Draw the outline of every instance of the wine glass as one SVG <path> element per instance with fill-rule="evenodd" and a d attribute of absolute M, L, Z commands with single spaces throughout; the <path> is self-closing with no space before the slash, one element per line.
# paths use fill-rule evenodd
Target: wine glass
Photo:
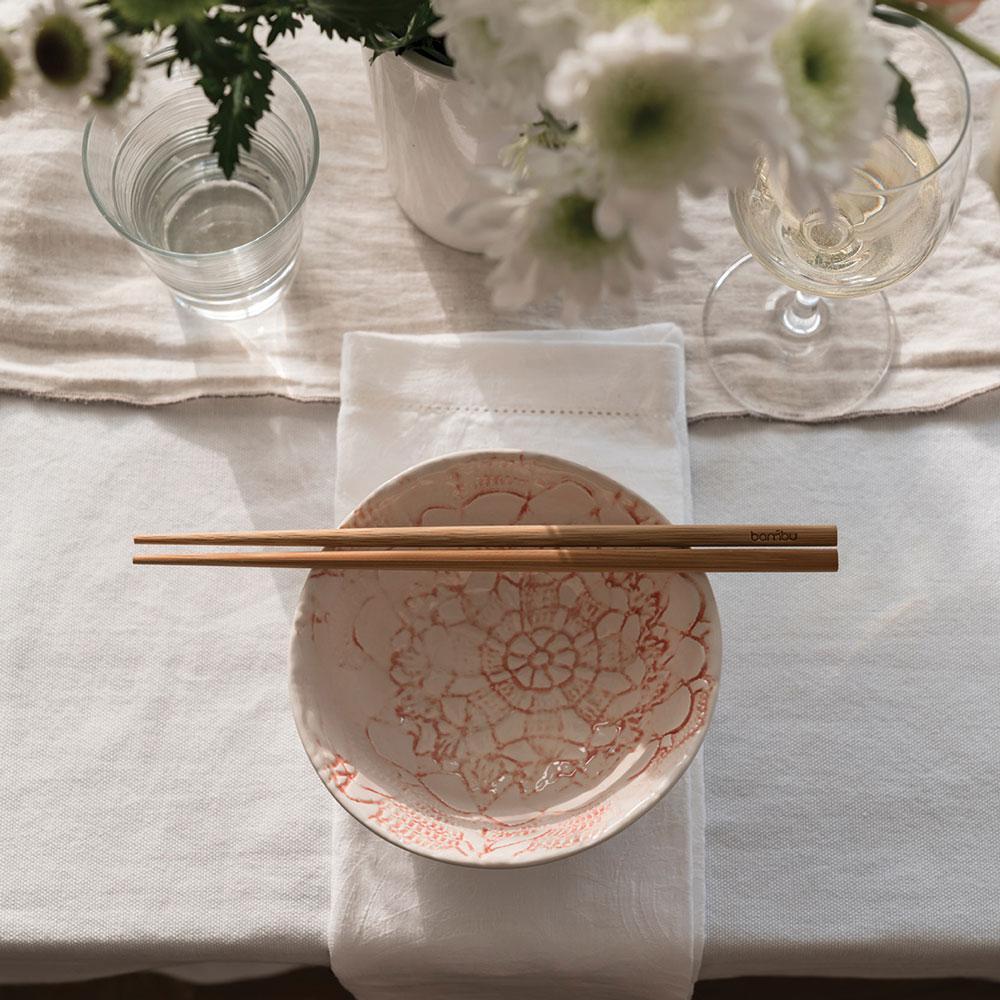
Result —
<path fill-rule="evenodd" d="M 751 253 L 732 265 L 715 283 L 704 308 L 703 332 L 710 364 L 723 386 L 751 412 L 789 420 L 812 421 L 833 418 L 855 410 L 883 381 L 895 351 L 896 323 L 883 289 L 912 273 L 940 243 L 958 210 L 970 159 L 970 96 L 964 72 L 946 42 L 928 26 L 907 27 L 880 23 L 877 28 L 890 46 L 892 62 L 911 79 L 919 115 L 929 131 L 926 141 L 897 126 L 893 112 L 887 114 L 882 133 L 846 188 L 834 194 L 832 211 L 798 211 L 787 197 L 781 178 L 764 159 L 757 162 L 752 184 L 729 195 L 735 225 Z"/>

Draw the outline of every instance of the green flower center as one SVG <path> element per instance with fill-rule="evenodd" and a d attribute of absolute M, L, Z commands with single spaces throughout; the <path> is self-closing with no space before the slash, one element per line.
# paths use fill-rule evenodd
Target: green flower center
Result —
<path fill-rule="evenodd" d="M 829 75 L 830 67 L 822 52 L 809 52 L 804 54 L 803 61 L 803 73 L 806 80 L 810 83 L 816 85 L 822 85 Z"/>
<path fill-rule="evenodd" d="M 90 69 L 91 59 L 91 49 L 81 28 L 72 18 L 64 15 L 52 15 L 43 21 L 35 37 L 33 50 L 36 63 L 45 79 L 56 86 L 69 88 L 77 85 L 85 79 Z"/>
<path fill-rule="evenodd" d="M 107 75 L 100 92 L 93 99 L 95 104 L 106 107 L 112 106 L 125 97 L 135 77 L 135 67 L 132 55 L 125 49 L 117 43 L 111 43 L 107 50 Z"/>
<path fill-rule="evenodd" d="M 673 114 L 672 102 L 662 101 L 663 102 L 640 104 L 632 109 L 631 120 L 629 124 L 629 135 L 635 142 L 642 142 L 653 139 L 658 134 L 669 127 L 669 123 Z"/>
<path fill-rule="evenodd" d="M 714 118 L 701 99 L 696 80 L 692 80 L 687 67 L 656 56 L 613 69 L 593 82 L 583 107 L 583 115 L 598 148 L 626 181 L 642 186 L 662 184 L 665 179 L 679 176 L 702 158 L 707 148 Z"/>
<path fill-rule="evenodd" d="M 788 26 L 776 36 L 773 50 L 776 64 L 783 77 L 792 112 L 799 121 L 818 134 L 833 137 L 856 113 L 856 101 L 854 43 L 850 26 L 836 13 L 821 7 L 812 7 L 792 20 Z"/>
<path fill-rule="evenodd" d="M 606 241 L 595 228 L 594 216 L 597 202 L 578 193 L 571 193 L 555 201 L 540 221 L 533 241 L 535 249 L 543 255 L 557 257 L 579 265 L 587 265 L 598 260 L 616 246 L 618 241 Z"/>
<path fill-rule="evenodd" d="M 17 74 L 12 61 L 2 49 L 0 49 L 0 102 L 6 100 L 11 96 L 16 82 Z"/>

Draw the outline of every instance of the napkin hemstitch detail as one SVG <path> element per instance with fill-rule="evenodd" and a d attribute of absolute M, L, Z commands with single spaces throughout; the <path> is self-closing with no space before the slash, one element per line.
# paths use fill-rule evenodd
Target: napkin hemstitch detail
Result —
<path fill-rule="evenodd" d="M 667 419 L 673 416 L 672 412 L 649 410 L 632 411 L 588 409 L 509 407 L 497 407 L 447 404 L 411 403 L 401 400 L 390 400 L 377 404 L 384 406 L 387 402 L 399 410 L 407 410 L 430 413 L 457 413 L 461 412 L 485 414 L 516 414 L 550 416 L 585 416 L 615 418 L 656 418 Z M 350 402 L 354 405 L 373 405 L 377 401 L 355 398 Z"/>

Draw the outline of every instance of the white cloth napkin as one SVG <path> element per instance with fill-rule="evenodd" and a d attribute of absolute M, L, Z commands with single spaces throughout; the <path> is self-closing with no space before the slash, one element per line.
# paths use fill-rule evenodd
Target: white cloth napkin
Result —
<path fill-rule="evenodd" d="M 687 1000 L 697 977 L 704 935 L 704 801 L 700 757 L 666 799 L 628 830 L 583 854 L 536 868 L 508 871 L 461 869 L 408 854 L 378 839 L 334 804 L 329 939 L 331 968 L 359 1000 L 488 1000 L 492 998 L 602 1000 Z M 669 324 L 616 332 L 569 331 L 540 338 L 540 334 L 400 336 L 353 333 L 346 338 L 342 373 L 344 400 L 338 428 L 337 513 L 340 519 L 380 483 L 417 462 L 459 450 L 515 447 L 551 453 L 589 466 L 630 486 L 673 521 L 690 520 L 689 466 L 684 397 L 684 352 L 680 330 Z"/>

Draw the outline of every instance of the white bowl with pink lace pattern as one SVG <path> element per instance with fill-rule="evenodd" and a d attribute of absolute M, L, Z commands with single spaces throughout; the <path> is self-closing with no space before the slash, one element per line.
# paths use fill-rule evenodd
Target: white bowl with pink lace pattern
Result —
<path fill-rule="evenodd" d="M 581 851 L 606 839 L 642 815 L 676 783 L 700 747 L 714 705 L 720 672 L 720 628 L 714 595 L 704 574 L 676 572 L 522 573 L 315 570 L 302 590 L 291 651 L 291 695 L 298 731 L 317 773 L 340 804 L 379 836 L 414 853 L 452 863 L 484 867 L 513 867 L 541 863 Z M 519 451 L 460 454 L 422 464 L 382 486 L 346 519 L 343 526 L 560 523 L 621 524 L 665 522 L 655 509 L 629 490 L 594 471 L 553 457 Z"/>

